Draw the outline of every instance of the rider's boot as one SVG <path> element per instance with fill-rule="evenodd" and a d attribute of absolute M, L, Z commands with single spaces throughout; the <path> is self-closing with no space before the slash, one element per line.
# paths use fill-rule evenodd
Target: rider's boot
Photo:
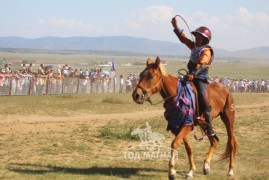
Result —
<path fill-rule="evenodd" d="M 214 129 L 213 131 L 211 120 L 212 120 L 211 113 L 212 108 L 211 107 L 209 104 L 206 104 L 205 107 L 204 115 L 206 123 L 206 128 L 208 137 L 209 136 L 214 136 L 216 135 Z"/>

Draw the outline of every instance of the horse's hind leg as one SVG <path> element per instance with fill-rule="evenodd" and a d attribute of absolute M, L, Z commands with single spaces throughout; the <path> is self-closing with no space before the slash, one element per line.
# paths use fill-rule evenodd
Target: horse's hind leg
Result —
<path fill-rule="evenodd" d="M 203 171 L 206 176 L 210 171 L 210 162 L 213 154 L 218 144 L 218 138 L 215 136 L 211 137 L 210 135 L 209 140 L 211 145 L 206 157 L 204 161 L 203 170 Z"/>
<path fill-rule="evenodd" d="M 169 179 L 175 179 L 176 175 L 175 164 L 175 159 L 177 150 L 180 143 L 183 139 L 183 137 L 184 139 L 186 135 L 187 136 L 190 131 L 191 133 L 192 127 L 193 126 L 183 126 L 178 134 L 173 141 L 171 145 L 171 158 L 169 162 Z"/>
<path fill-rule="evenodd" d="M 234 132 L 234 125 L 235 115 L 234 108 L 232 103 L 229 103 L 225 110 L 221 115 L 221 118 L 225 125 L 227 131 L 228 139 L 225 152 L 222 155 L 222 159 L 230 158 L 229 169 L 228 176 L 233 176 L 234 174 L 234 170 L 233 172 L 234 166 L 234 157 L 237 153 L 238 149 L 238 147 Z M 232 101 L 231 98 L 230 101 Z"/>
<path fill-rule="evenodd" d="M 193 177 L 193 174 L 196 169 L 196 167 L 194 163 L 192 148 L 191 147 L 188 136 L 186 136 L 183 138 L 184 146 L 185 144 L 186 153 L 187 151 L 190 166 L 190 170 L 188 174 L 187 173 L 186 177 L 191 178 Z"/>

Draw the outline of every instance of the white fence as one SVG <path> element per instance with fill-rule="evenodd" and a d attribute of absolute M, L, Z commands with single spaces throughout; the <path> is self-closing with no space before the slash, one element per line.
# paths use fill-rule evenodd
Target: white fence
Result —
<path fill-rule="evenodd" d="M 16 95 L 32 95 L 65 94 L 73 94 L 78 93 L 76 94 L 89 93 L 115 93 L 115 79 L 106 78 L 98 79 L 83 79 L 76 77 L 59 78 L 41 77 L 11 77 L 5 77 L 5 79 L 0 82 L 0 96 L 7 95 L 13 96 Z"/>

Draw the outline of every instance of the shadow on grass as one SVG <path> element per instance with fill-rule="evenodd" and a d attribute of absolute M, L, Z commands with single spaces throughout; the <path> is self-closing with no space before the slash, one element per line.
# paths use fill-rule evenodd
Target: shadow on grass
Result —
<path fill-rule="evenodd" d="M 8 165 L 7 170 L 19 173 L 32 174 L 38 174 L 55 173 L 59 172 L 64 173 L 76 174 L 95 175 L 116 176 L 124 178 L 129 178 L 134 175 L 135 176 L 140 176 L 144 177 L 151 176 L 152 178 L 152 174 L 150 175 L 146 175 L 145 173 L 141 174 L 141 172 L 168 172 L 165 170 L 156 169 L 148 168 L 142 168 L 122 167 L 101 167 L 81 168 L 76 168 L 64 167 L 48 165 L 30 164 L 13 163 Z"/>

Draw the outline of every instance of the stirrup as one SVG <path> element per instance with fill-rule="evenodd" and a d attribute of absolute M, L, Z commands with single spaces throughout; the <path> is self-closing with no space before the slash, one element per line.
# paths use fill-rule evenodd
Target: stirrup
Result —
<path fill-rule="evenodd" d="M 207 129 L 206 133 L 207 135 L 211 137 L 216 136 L 216 134 L 212 127 L 211 126 L 213 133 L 209 134 Z"/>
<path fill-rule="evenodd" d="M 215 134 L 207 134 L 207 131 L 206 134 L 209 138 L 212 138 L 217 140 L 218 143 L 219 141 L 219 139 L 215 132 L 213 133 Z"/>
<path fill-rule="evenodd" d="M 207 133 L 208 136 L 213 137 L 217 134 L 214 132 L 213 134 L 209 134 Z"/>

